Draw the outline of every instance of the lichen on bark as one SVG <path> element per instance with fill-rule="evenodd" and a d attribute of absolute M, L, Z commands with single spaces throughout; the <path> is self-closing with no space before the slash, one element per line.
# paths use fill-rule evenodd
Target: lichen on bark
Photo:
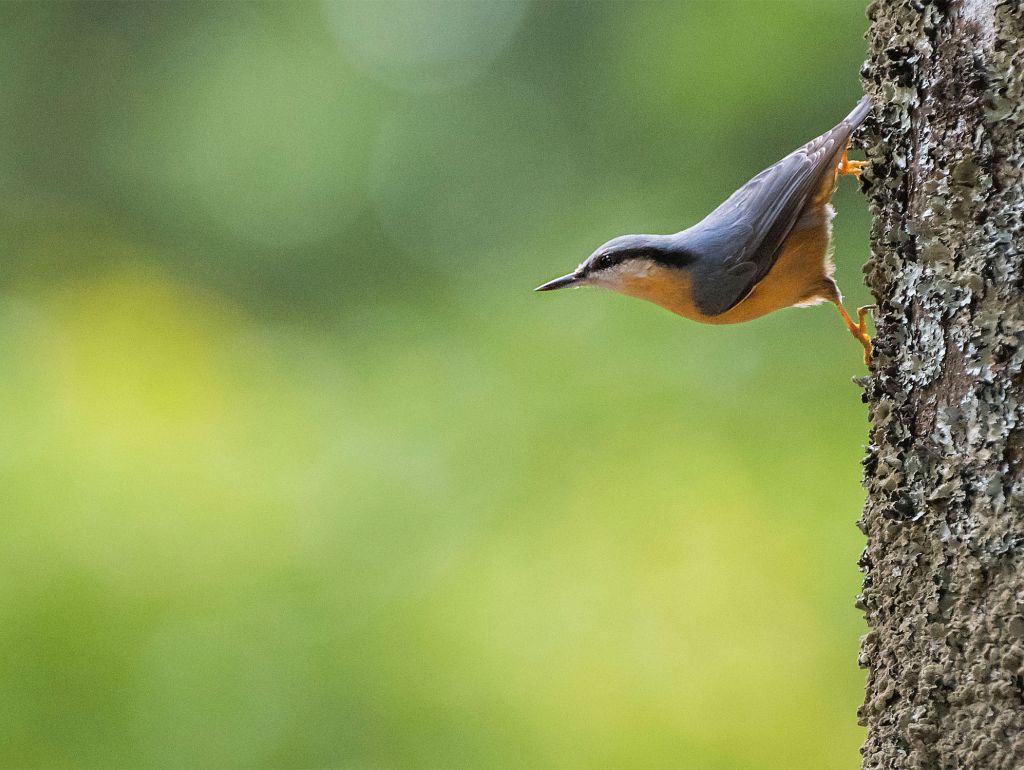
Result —
<path fill-rule="evenodd" d="M 875 360 L 864 387 L 872 433 L 865 463 L 866 506 L 860 524 L 867 538 L 861 604 L 870 628 L 862 643 L 861 664 L 869 671 L 861 722 L 868 730 L 862 751 L 864 768 L 1024 768 L 1024 248 L 1024 13 L 1018 0 L 963 0 L 957 1 L 877 0 L 868 8 L 870 57 L 863 70 L 867 91 L 875 96 L 875 110 L 860 136 L 872 166 L 864 178 L 873 211 L 872 256 L 864 271 L 877 302 Z"/>

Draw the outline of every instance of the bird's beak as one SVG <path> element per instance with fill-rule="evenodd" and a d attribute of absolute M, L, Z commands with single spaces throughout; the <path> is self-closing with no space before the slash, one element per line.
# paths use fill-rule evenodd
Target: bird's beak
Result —
<path fill-rule="evenodd" d="M 535 288 L 537 292 L 550 291 L 560 289 L 575 285 L 580 285 L 584 282 L 582 276 L 576 273 L 572 273 L 555 279 Z"/>

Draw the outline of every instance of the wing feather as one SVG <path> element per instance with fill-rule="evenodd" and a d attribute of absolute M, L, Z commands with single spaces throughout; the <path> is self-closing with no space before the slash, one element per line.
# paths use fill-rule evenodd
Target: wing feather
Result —
<path fill-rule="evenodd" d="M 871 107 L 866 96 L 843 122 L 799 148 L 751 179 L 697 225 L 679 234 L 685 247 L 699 257 L 692 271 L 694 278 L 692 289 L 697 307 L 708 316 L 721 314 L 742 301 L 769 272 L 777 260 L 784 242 L 810 199 L 820 187 L 827 174 L 833 173 L 853 131 L 863 120 Z"/>

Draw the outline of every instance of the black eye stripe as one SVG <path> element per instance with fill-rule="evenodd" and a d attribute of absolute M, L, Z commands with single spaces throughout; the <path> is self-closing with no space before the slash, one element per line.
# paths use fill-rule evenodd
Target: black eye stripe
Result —
<path fill-rule="evenodd" d="M 610 269 L 622 264 L 636 260 L 648 260 L 662 265 L 679 266 L 687 264 L 689 260 L 684 253 L 680 251 L 676 252 L 646 247 L 635 247 L 608 251 L 595 255 L 591 259 L 587 268 L 591 271 L 601 271 Z"/>

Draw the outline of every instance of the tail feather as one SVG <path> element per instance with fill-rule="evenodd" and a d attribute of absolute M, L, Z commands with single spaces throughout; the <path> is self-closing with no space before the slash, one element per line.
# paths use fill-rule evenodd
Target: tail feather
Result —
<path fill-rule="evenodd" d="M 872 107 L 872 98 L 866 94 L 857 104 L 851 112 L 842 122 L 848 126 L 851 132 L 859 126 L 865 119 L 870 112 Z"/>

